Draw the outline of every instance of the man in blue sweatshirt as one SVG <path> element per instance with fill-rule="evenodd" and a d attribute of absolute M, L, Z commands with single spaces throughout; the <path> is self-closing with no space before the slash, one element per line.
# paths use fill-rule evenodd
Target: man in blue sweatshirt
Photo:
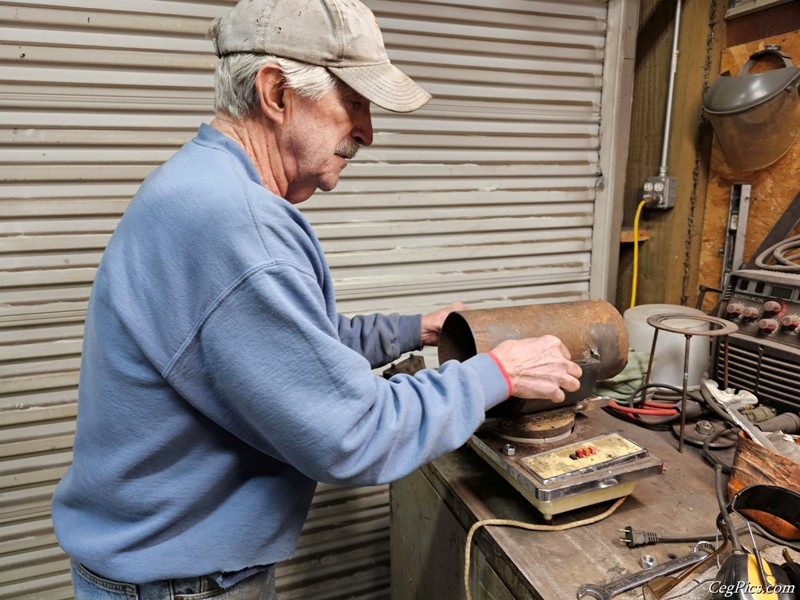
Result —
<path fill-rule="evenodd" d="M 292 555 L 318 481 L 354 486 L 385 484 L 462 445 L 484 420 L 485 412 L 510 396 L 563 400 L 565 391 L 577 390 L 581 371 L 558 338 L 550 337 L 503 342 L 490 353 L 386 381 L 371 370 L 425 344 L 435 344 L 448 308 L 423 316 L 373 315 L 350 318 L 337 314 L 329 270 L 315 233 L 295 206 L 317 191 L 333 189 L 349 159 L 373 138 L 369 103 L 397 112 L 413 112 L 431 97 L 389 62 L 373 14 L 357 0 L 243 0 L 210 30 L 220 61 L 216 74 L 215 119 L 145 180 L 112 236 L 97 272 L 86 319 L 74 461 L 54 494 L 53 518 L 59 541 L 71 558 L 76 599 L 153 599 L 169 598 L 266 599 L 274 597 L 274 564 Z"/>

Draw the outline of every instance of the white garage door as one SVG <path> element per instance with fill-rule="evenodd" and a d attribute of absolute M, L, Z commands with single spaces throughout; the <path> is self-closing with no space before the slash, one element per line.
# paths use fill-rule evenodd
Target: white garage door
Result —
<path fill-rule="evenodd" d="M 328 254 L 342 312 L 395 311 L 421 312 L 458 298 L 476 307 L 606 296 L 614 281 L 619 207 L 612 200 L 621 180 L 616 139 L 625 129 L 626 80 L 635 30 L 635 2 L 628 0 L 527 0 L 414 2 L 375 0 L 367 2 L 377 15 L 392 59 L 435 95 L 428 107 L 408 116 L 374 110 L 375 141 L 347 171 L 337 191 L 319 195 L 303 205 Z M 71 598 L 67 561 L 53 537 L 49 514 L 50 494 L 71 458 L 84 311 L 95 271 L 104 246 L 140 181 L 210 118 L 211 74 L 216 60 L 204 35 L 209 21 L 231 7 L 231 1 L 89 0 L 0 1 L 0 312 L 0 600 Z M 388 598 L 388 488 L 348 490 L 321 485 L 296 558 L 279 570 L 282 599 Z"/>

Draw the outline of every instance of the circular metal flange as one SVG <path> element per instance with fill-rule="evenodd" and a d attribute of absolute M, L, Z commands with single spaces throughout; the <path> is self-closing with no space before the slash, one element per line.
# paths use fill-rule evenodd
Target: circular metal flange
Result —
<path fill-rule="evenodd" d="M 697 335 L 709 337 L 728 335 L 738 331 L 738 326 L 734 323 L 719 318 L 706 315 L 690 315 L 678 313 L 664 313 L 651 316 L 647 318 L 647 323 L 652 326 L 658 329 L 680 334 L 691 336 Z M 667 325 L 663 322 L 671 319 L 692 320 L 707 322 L 720 328 L 716 329 L 711 328 L 707 330 L 682 328 Z"/>
<path fill-rule="evenodd" d="M 555 410 L 557 411 L 546 412 L 523 416 L 516 419 L 501 419 L 496 431 L 501 438 L 513 442 L 525 444 L 542 444 L 564 439 L 570 436 L 573 430 L 575 419 L 575 412 L 568 410 Z"/>

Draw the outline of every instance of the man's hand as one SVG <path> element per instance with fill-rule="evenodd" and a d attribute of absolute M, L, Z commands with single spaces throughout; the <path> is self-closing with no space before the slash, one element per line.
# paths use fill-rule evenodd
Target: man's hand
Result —
<path fill-rule="evenodd" d="M 545 399 L 561 403 L 565 398 L 565 392 L 577 391 L 580 387 L 579 379 L 583 370 L 570 359 L 570 352 L 558 337 L 546 335 L 541 337 L 516 340 L 507 340 L 497 345 L 491 352 L 505 369 L 511 381 L 512 396 L 529 399 Z"/>
<path fill-rule="evenodd" d="M 444 308 L 427 314 L 422 317 L 421 340 L 423 346 L 437 346 L 442 326 L 446 318 L 451 312 L 467 310 L 467 306 L 460 302 L 452 302 Z"/>

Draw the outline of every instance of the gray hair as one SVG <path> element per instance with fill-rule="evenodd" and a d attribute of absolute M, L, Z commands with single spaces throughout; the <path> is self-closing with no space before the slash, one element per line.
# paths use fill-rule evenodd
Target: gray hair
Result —
<path fill-rule="evenodd" d="M 337 81 L 325 68 L 271 55 L 248 53 L 232 53 L 220 57 L 215 74 L 215 92 L 213 105 L 214 111 L 223 111 L 236 120 L 251 115 L 259 100 L 255 84 L 257 74 L 265 66 L 269 64 L 277 65 L 284 75 L 284 85 L 302 96 L 317 100 L 333 89 Z M 219 23 L 217 19 L 209 28 L 208 36 L 216 45 Z"/>

